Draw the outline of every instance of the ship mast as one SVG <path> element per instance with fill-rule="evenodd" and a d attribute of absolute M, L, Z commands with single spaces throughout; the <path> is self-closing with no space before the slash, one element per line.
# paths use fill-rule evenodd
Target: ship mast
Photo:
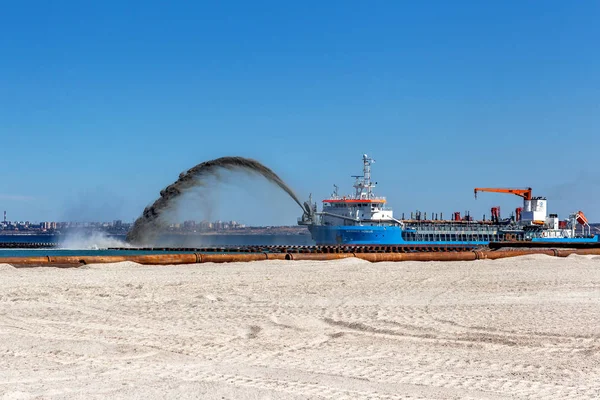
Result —
<path fill-rule="evenodd" d="M 375 186 L 371 180 L 371 164 L 375 161 L 371 158 L 370 158 L 365 154 L 363 154 L 363 175 L 361 176 L 355 175 L 356 180 L 354 186 L 356 190 L 355 198 L 362 199 L 370 199 L 374 197 L 372 190 Z"/>

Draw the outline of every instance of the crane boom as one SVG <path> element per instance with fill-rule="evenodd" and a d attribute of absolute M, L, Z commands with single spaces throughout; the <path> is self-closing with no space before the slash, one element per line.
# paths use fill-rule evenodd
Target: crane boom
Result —
<path fill-rule="evenodd" d="M 487 192 L 502 193 L 513 194 L 523 198 L 526 200 L 532 200 L 532 188 L 521 189 L 505 188 L 475 188 L 474 190 L 475 198 L 477 198 L 477 192 Z"/>

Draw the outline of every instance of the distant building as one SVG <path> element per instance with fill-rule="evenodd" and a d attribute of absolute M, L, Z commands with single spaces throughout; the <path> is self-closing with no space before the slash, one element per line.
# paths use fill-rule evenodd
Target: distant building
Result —
<path fill-rule="evenodd" d="M 57 228 L 57 223 L 55 222 L 42 222 L 40 225 L 40 229 L 42 229 L 44 231 L 56 230 Z M 23 227 L 24 229 L 25 227 L 24 223 L 20 228 L 22 231 Z"/>

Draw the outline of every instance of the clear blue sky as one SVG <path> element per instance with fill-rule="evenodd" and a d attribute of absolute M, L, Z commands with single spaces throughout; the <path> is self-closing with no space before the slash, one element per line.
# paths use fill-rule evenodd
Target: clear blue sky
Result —
<path fill-rule="evenodd" d="M 378 194 L 387 196 L 397 215 L 415 210 L 448 213 L 470 209 L 474 215 L 489 214 L 489 206 L 501 205 L 505 214 L 520 204 L 518 197 L 484 193 L 475 201 L 471 192 L 474 186 L 533 186 L 535 195 L 547 195 L 551 211 L 565 215 L 580 208 L 594 220 L 600 222 L 600 149 L 600 1 L 482 1 L 176 2 L 58 1 L 5 2 L 0 13 L 0 104 L 1 162 L 0 210 L 7 210 L 11 220 L 131 220 L 184 170 L 200 162 L 225 155 L 254 157 L 276 171 L 305 199 L 311 191 L 319 200 L 330 193 L 333 182 L 349 192 L 352 174 L 360 173 L 362 152 L 371 154 L 377 161 L 373 171 Z M 267 185 L 235 175 L 211 197 L 210 217 L 241 220 L 250 224 L 293 224 L 301 210 L 290 200 Z M 194 213 L 188 205 L 181 218 Z"/>

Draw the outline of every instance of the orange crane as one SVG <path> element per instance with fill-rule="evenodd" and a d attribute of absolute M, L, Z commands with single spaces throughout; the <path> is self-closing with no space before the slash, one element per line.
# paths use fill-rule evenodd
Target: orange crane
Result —
<path fill-rule="evenodd" d="M 513 194 L 521 197 L 527 200 L 532 200 L 532 188 L 521 189 L 505 188 L 475 188 L 474 190 L 475 198 L 477 198 L 477 192 L 489 192 L 502 193 Z"/>

